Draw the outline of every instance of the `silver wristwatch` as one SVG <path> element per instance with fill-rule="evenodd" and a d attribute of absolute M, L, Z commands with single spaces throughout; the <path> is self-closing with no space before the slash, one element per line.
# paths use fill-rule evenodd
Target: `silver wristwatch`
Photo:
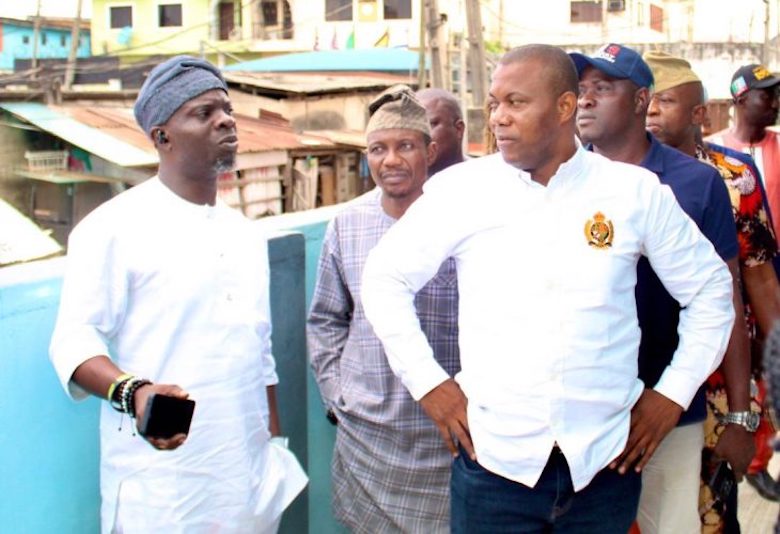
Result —
<path fill-rule="evenodd" d="M 738 412 L 730 412 L 720 417 L 720 421 L 725 424 L 731 423 L 743 426 L 748 432 L 755 432 L 759 426 L 760 418 L 758 413 L 750 411 L 740 411 Z"/>

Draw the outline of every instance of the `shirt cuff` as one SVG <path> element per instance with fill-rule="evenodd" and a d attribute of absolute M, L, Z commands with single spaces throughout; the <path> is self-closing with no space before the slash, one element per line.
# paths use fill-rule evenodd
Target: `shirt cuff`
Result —
<path fill-rule="evenodd" d="M 701 382 L 694 379 L 688 374 L 680 371 L 668 366 L 654 388 L 654 390 L 681 406 L 686 411 L 701 386 Z"/>
<path fill-rule="evenodd" d="M 89 396 L 88 392 L 71 380 L 74 372 L 84 362 L 94 357 L 103 355 L 108 356 L 108 348 L 101 335 L 91 328 L 82 328 L 54 339 L 51 344 L 50 353 L 51 360 L 60 381 L 67 395 L 75 400 L 81 400 Z"/>
<path fill-rule="evenodd" d="M 406 374 L 400 378 L 409 391 L 414 400 L 418 401 L 436 387 L 450 378 L 447 372 L 431 357 L 430 363 L 426 363 L 422 368 L 417 368 L 413 374 Z"/>
<path fill-rule="evenodd" d="M 265 374 L 265 385 L 268 386 L 273 386 L 278 384 L 279 380 L 278 375 L 274 372 L 270 373 Z"/>

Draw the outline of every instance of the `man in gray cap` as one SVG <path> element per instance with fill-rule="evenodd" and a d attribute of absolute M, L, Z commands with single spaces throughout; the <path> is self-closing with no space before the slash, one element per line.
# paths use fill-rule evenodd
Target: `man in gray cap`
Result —
<path fill-rule="evenodd" d="M 365 319 L 361 299 L 363 265 L 369 252 L 423 192 L 429 165 L 436 153 L 425 110 L 408 87 L 396 86 L 383 93 L 368 107 L 371 115 L 367 128 L 367 155 L 369 169 L 377 187 L 351 202 L 332 220 L 326 231 L 308 325 L 308 343 L 313 370 L 331 422 L 338 425 L 332 466 L 334 511 L 337 518 L 355 532 L 449 532 L 449 481 L 451 458 L 436 427 L 392 372 L 380 342 Z M 441 265 L 436 276 L 417 295 L 416 308 L 420 323 L 432 346 L 437 361 L 451 377 L 459 370 L 457 315 L 457 290 L 454 265 L 450 259 Z"/>
<path fill-rule="evenodd" d="M 267 243 L 240 214 L 217 202 L 217 175 L 233 167 L 237 148 L 236 124 L 224 80 L 216 68 L 203 60 L 179 55 L 155 67 L 142 87 L 134 111 L 139 124 L 155 145 L 160 159 L 158 175 L 105 203 L 83 220 L 72 232 L 59 314 L 50 349 L 51 359 L 67 394 L 77 400 L 92 394 L 108 401 L 101 405 L 101 466 L 102 532 L 275 532 L 283 509 L 305 485 L 305 477 L 290 452 L 270 442 L 271 435 L 280 432 L 273 389 L 277 379 L 271 348 Z M 160 416 L 158 401 L 177 406 L 190 397 L 197 402 L 190 425 L 176 417 L 178 410 L 166 414 L 182 424 L 155 430 L 143 424 L 147 411 Z"/>

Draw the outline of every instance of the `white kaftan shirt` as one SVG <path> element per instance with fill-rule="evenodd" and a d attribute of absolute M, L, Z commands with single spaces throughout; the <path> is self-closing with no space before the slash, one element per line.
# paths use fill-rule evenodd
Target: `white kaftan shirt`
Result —
<path fill-rule="evenodd" d="M 686 408 L 700 385 L 722 360 L 733 322 L 732 283 L 728 268 L 655 175 L 636 166 L 614 162 L 579 148 L 570 160 L 561 165 L 546 187 L 534 182 L 527 173 L 510 166 L 497 154 L 456 165 L 434 176 L 425 186 L 425 192 L 371 252 L 365 268 L 362 294 L 366 315 L 385 346 L 391 366 L 418 400 L 446 378 L 419 329 L 411 303 L 415 292 L 431 278 L 443 258 L 455 257 L 459 290 L 461 371 L 456 378 L 468 399 L 468 421 L 478 460 L 488 470 L 533 488 L 556 441 L 570 466 L 574 489 L 579 491 L 624 448 L 629 430 L 630 410 L 644 389 L 637 375 L 637 354 L 640 338 L 635 301 L 636 267 L 640 255 L 645 255 L 671 295 L 682 304 L 679 348 L 655 389 Z"/>
<path fill-rule="evenodd" d="M 219 203 L 215 206 L 193 204 L 176 195 L 155 177 L 101 205 L 80 223 L 71 234 L 60 309 L 49 354 L 65 390 L 76 400 L 87 395 L 70 379 L 76 367 L 95 355 L 109 355 L 121 370 L 156 382 L 181 385 L 197 403 L 187 441 L 175 451 L 158 451 L 134 433 L 134 423 L 103 401 L 101 410 L 101 483 L 103 532 L 111 532 L 118 516 L 125 532 L 246 532 L 270 524 L 266 512 L 269 496 L 281 482 L 267 445 L 269 437 L 266 386 L 277 382 L 270 341 L 269 272 L 266 240 L 242 215 Z"/>
<path fill-rule="evenodd" d="M 396 220 L 387 215 L 381 207 L 381 190 L 377 188 L 348 203 L 329 224 L 323 244 L 307 330 L 312 366 L 325 404 L 334 409 L 339 420 L 333 461 L 334 507 L 336 516 L 354 532 L 376 533 L 385 532 L 449 532 L 449 478 L 452 459 L 438 430 L 390 368 L 380 342 L 365 318 L 360 300 L 362 271 L 368 253 Z M 457 284 L 453 261 L 447 261 L 415 298 L 414 309 L 437 361 L 447 375 L 452 376 L 459 370 L 457 316 Z"/>

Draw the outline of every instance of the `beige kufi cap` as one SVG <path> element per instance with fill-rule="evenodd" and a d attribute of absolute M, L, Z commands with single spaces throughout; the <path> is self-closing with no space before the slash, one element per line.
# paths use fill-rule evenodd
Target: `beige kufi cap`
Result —
<path fill-rule="evenodd" d="M 366 134 L 383 129 L 409 129 L 419 131 L 431 138 L 430 128 L 425 109 L 408 86 L 399 84 L 389 88 L 378 96 L 369 106 L 370 117 L 366 129 Z"/>
<path fill-rule="evenodd" d="M 695 82 L 701 82 L 700 78 L 694 73 L 689 62 L 682 58 L 678 57 L 659 51 L 648 51 L 643 54 L 643 58 L 652 71 L 655 81 L 655 91 L 659 92 L 688 83 Z"/>

